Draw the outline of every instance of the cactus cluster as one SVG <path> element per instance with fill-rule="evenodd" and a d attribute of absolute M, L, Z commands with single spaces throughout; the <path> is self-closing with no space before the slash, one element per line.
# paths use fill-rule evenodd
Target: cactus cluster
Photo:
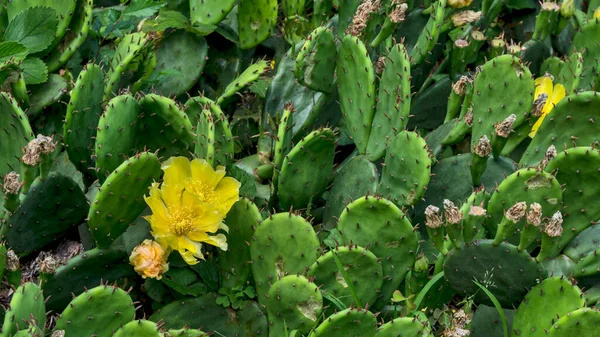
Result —
<path fill-rule="evenodd" d="M 0 337 L 173 337 L 177 336 L 318 337 L 458 337 L 539 337 L 595 336 L 600 320 L 600 210 L 595 201 L 600 192 L 600 63 L 600 1 L 466 0 L 179 0 L 11 0 L 0 7 Z"/>

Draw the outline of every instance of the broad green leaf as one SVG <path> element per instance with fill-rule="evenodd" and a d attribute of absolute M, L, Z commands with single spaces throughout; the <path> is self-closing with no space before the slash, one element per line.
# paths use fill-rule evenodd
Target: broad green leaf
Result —
<path fill-rule="evenodd" d="M 4 35 L 4 40 L 17 42 L 23 45 L 31 53 L 39 52 L 47 48 L 54 40 L 58 23 L 56 12 L 54 9 L 47 7 L 33 7 L 23 11 L 14 18 L 9 24 Z"/>
<path fill-rule="evenodd" d="M 8 62 L 11 58 L 15 61 L 23 60 L 27 54 L 27 49 L 21 44 L 17 42 L 12 41 L 0 42 L 0 63 Z"/>
<path fill-rule="evenodd" d="M 45 63 L 41 59 L 34 57 L 28 57 L 21 63 L 20 67 L 22 70 L 24 75 L 24 79 L 26 84 L 38 84 L 46 82 L 48 78 L 48 69 Z"/>
<path fill-rule="evenodd" d="M 168 10 L 161 10 L 156 19 L 146 21 L 143 26 L 143 32 L 151 32 L 149 31 L 161 32 L 170 29 L 184 29 L 200 36 L 205 36 L 215 31 L 217 27 L 213 25 L 197 23 L 193 25 L 189 22 L 188 18 L 179 12 Z"/>
<path fill-rule="evenodd" d="M 155 14 L 159 9 L 165 5 L 164 1 L 146 0 L 133 0 L 126 8 L 123 12 L 123 16 L 139 17 L 140 18 L 149 17 Z"/>

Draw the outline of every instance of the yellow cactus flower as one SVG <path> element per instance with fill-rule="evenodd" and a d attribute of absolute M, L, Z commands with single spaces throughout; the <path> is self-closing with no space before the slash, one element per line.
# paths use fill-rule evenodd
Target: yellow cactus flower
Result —
<path fill-rule="evenodd" d="M 174 188 L 180 191 L 188 191 L 219 212 L 223 219 L 235 202 L 239 201 L 239 193 L 240 183 L 235 179 L 231 177 L 225 177 L 226 172 L 224 166 L 218 166 L 215 171 L 204 159 L 195 159 L 191 161 L 184 157 L 172 157 L 163 164 L 162 168 L 164 172 L 163 185 L 165 187 Z"/>
<path fill-rule="evenodd" d="M 563 85 L 558 83 L 554 85 L 551 77 L 547 76 L 543 76 L 536 79 L 535 82 L 536 89 L 534 95 L 534 100 L 537 100 L 542 94 L 546 94 L 546 100 L 541 110 L 541 114 L 539 118 L 533 126 L 531 131 L 529 137 L 533 138 L 536 134 L 544 119 L 551 111 L 557 103 L 563 99 L 566 95 L 566 91 Z"/>
<path fill-rule="evenodd" d="M 600 7 L 598 7 L 594 12 L 593 16 L 595 20 L 596 19 L 600 19 Z"/>
<path fill-rule="evenodd" d="M 153 278 L 160 280 L 163 274 L 168 271 L 167 254 L 165 250 L 157 242 L 150 240 L 144 240 L 143 242 L 134 248 L 130 256 L 130 263 L 134 266 L 134 270 L 144 278 Z"/>
<path fill-rule="evenodd" d="M 157 182 L 151 186 L 149 197 L 144 198 L 153 213 L 145 218 L 151 224 L 151 233 L 159 244 L 169 250 L 177 250 L 186 262 L 191 265 L 198 263 L 198 259 L 204 259 L 202 252 L 202 242 L 227 250 L 226 236 L 222 234 L 210 235 L 217 232 L 220 228 L 224 228 L 222 224 L 223 218 L 218 210 L 203 201 L 197 196 L 186 190 L 163 184 L 160 189 Z"/>
<path fill-rule="evenodd" d="M 448 6 L 456 9 L 457 8 L 461 8 L 470 6 L 472 2 L 472 0 L 449 0 L 447 3 Z"/>

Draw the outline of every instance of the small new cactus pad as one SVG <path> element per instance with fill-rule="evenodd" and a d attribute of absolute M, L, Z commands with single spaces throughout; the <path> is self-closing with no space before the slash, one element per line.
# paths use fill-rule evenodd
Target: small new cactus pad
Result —
<path fill-rule="evenodd" d="M 578 89 L 583 69 L 583 57 L 581 53 L 574 53 L 569 56 L 556 79 L 560 83 L 565 87 L 565 92 L 568 94 L 576 93 Z"/>
<path fill-rule="evenodd" d="M 115 97 L 109 101 L 104 112 L 100 118 L 96 135 L 95 146 L 96 164 L 97 176 L 101 183 L 127 158 L 135 154 L 135 145 L 137 137 L 137 123 L 140 113 L 140 107 L 138 102 L 130 95 L 123 95 Z"/>
<path fill-rule="evenodd" d="M 600 218 L 600 208 L 594 207 L 596 197 L 600 192 L 600 153 L 595 149 L 588 147 L 577 147 L 561 152 L 553 159 L 549 163 L 546 168 L 546 172 L 553 172 L 560 183 L 565 186 L 563 194 L 564 219 L 562 225 L 563 231 L 556 251 L 557 253 L 570 241 L 582 231 L 590 226 Z"/>
<path fill-rule="evenodd" d="M 432 160 L 425 140 L 415 133 L 410 131 L 402 131 L 397 134 L 387 150 L 383 168 L 381 182 L 378 188 L 378 193 L 392 201 L 399 207 L 413 205 L 422 198 L 428 185 L 430 180 Z"/>
<path fill-rule="evenodd" d="M 511 55 L 501 55 L 484 64 L 481 71 L 477 76 L 474 83 L 474 90 L 472 99 L 473 111 L 473 120 L 471 148 L 475 146 L 481 136 L 485 135 L 491 140 L 496 133 L 495 125 L 501 123 L 513 113 L 517 116 L 511 128 L 515 129 L 525 121 L 525 116 L 531 111 L 533 104 L 535 87 L 533 78 L 528 68 L 522 64 L 519 59 Z"/>
<path fill-rule="evenodd" d="M 408 121 L 410 107 L 411 103 L 410 64 L 408 56 L 405 47 L 401 44 L 396 44 L 391 50 L 385 58 L 385 66 L 379 84 L 376 109 L 375 110 L 371 129 L 368 142 L 367 152 L 371 160 L 376 161 L 384 156 L 386 149 L 393 140 L 396 133 L 404 129 Z M 387 151 L 397 151 L 397 148 L 389 150 Z"/>
<path fill-rule="evenodd" d="M 10 94 L 3 92 L 0 95 L 0 118 L 3 122 L 0 125 L 0 130 L 2 133 L 2 141 L 0 141 L 0 176 L 5 177 L 3 176 L 14 170 L 18 175 L 24 173 L 20 159 L 23 155 L 23 149 L 34 136 L 30 125 L 26 115 L 19 107 L 17 103 Z"/>
<path fill-rule="evenodd" d="M 375 164 L 371 162 L 364 156 L 360 155 L 349 160 L 336 174 L 328 194 L 324 212 L 324 222 L 327 228 L 333 228 L 337 223 L 337 218 L 350 202 L 366 195 L 372 195 L 376 193 L 379 178 Z"/>
<path fill-rule="evenodd" d="M 575 51 L 582 51 L 583 61 L 583 69 L 578 87 L 585 90 L 591 90 L 594 79 L 594 72 L 600 60 L 600 45 L 598 45 L 600 33 L 600 19 L 593 19 L 588 21 L 574 37 L 571 46 Z"/>
<path fill-rule="evenodd" d="M 463 239 L 466 244 L 470 244 L 473 240 L 485 238 L 486 231 L 484 225 L 485 222 L 488 216 L 487 210 L 490 194 L 484 190 L 474 191 L 462 206 L 460 210 L 463 217 Z"/>
<path fill-rule="evenodd" d="M 376 98 L 375 75 L 372 63 L 365 46 L 361 40 L 356 37 L 347 34 L 342 40 L 339 50 L 337 62 L 337 74 L 339 101 L 347 132 L 356 145 L 361 154 L 365 154 L 367 150 L 369 136 L 373 119 Z"/>
<path fill-rule="evenodd" d="M 333 33 L 331 29 L 324 27 L 318 27 L 307 37 L 306 41 L 298 53 L 294 73 L 299 82 L 310 89 L 326 93 L 330 93 L 333 89 L 334 75 L 336 64 L 337 51 Z"/>
<path fill-rule="evenodd" d="M 104 93 L 104 99 L 107 100 L 116 94 L 120 88 L 118 87 L 121 76 L 133 60 L 141 54 L 149 42 L 149 38 L 148 35 L 142 32 L 134 32 L 123 37 L 118 45 L 106 74 L 107 81 Z"/>
<path fill-rule="evenodd" d="M 34 325 L 30 325 L 26 330 L 21 330 L 12 336 L 13 337 L 43 337 L 44 335 L 41 329 L 38 327 Z"/>
<path fill-rule="evenodd" d="M 197 135 L 195 147 L 195 154 L 200 158 L 204 158 L 210 163 L 214 165 L 221 165 L 225 166 L 233 160 L 234 148 L 233 138 L 227 118 L 219 106 L 209 99 L 201 97 L 193 97 L 186 104 L 187 112 L 188 116 L 193 116 L 192 123 L 198 123 L 196 130 Z"/>
<path fill-rule="evenodd" d="M 185 328 L 185 329 L 174 330 L 174 329 L 170 330 L 166 333 L 165 337 L 209 337 L 208 335 L 203 332 L 199 330 L 193 329 L 189 329 Z"/>
<path fill-rule="evenodd" d="M 88 64 L 85 69 L 80 74 L 71 95 L 71 99 L 67 107 L 64 129 L 64 140 L 68 154 L 70 159 L 78 169 L 86 175 L 90 174 L 93 167 L 92 156 L 94 148 L 94 140 L 103 106 L 102 107 L 104 82 L 104 72 L 100 66 L 93 64 Z"/>
<path fill-rule="evenodd" d="M 221 275 L 221 287 L 232 289 L 240 286 L 244 286 L 251 276 L 251 260 L 249 244 L 252 240 L 254 229 L 262 220 L 260 212 L 255 204 L 247 199 L 243 198 L 236 202 L 226 216 L 225 223 L 229 228 L 229 232 L 227 238 L 229 250 L 220 252 L 219 257 L 219 268 Z"/>
<path fill-rule="evenodd" d="M 118 330 L 116 332 L 112 337 L 161 337 L 163 336 L 160 332 L 159 326 L 155 323 L 147 320 L 136 320 L 128 323 L 123 326 Z"/>
<path fill-rule="evenodd" d="M 323 321 L 308 337 L 346 337 L 350 336 L 375 337 L 377 326 L 376 318 L 372 312 L 364 309 L 345 309 L 326 318 Z"/>
<path fill-rule="evenodd" d="M 278 4 L 277 0 L 240 0 L 238 3 L 238 16 L 237 14 L 238 24 L 239 46 L 242 49 L 248 49 L 256 46 L 271 36 L 277 22 Z"/>
<path fill-rule="evenodd" d="M 102 285 L 88 290 L 73 299 L 57 320 L 55 330 L 65 330 L 65 336 L 79 336 L 83 337 L 100 336 L 110 336 L 122 326 L 135 319 L 135 308 L 132 300 L 126 292 L 119 288 L 106 285 Z"/>
<path fill-rule="evenodd" d="M 287 156 L 292 147 L 292 143 L 293 133 L 292 135 L 294 121 L 293 114 L 295 112 L 293 104 L 286 104 L 281 114 L 277 131 L 277 136 L 275 140 L 273 155 L 273 162 L 274 168 L 272 178 L 273 181 L 278 181 L 280 171 L 281 171 L 285 156 Z M 273 196 L 277 194 L 277 189 L 278 185 L 274 184 Z"/>
<path fill-rule="evenodd" d="M 368 250 L 359 246 L 349 246 L 334 249 L 326 253 L 318 259 L 311 267 L 308 273 L 309 278 L 314 278 L 314 281 L 325 294 L 331 294 L 340 300 L 347 308 L 356 303 L 353 297 L 353 291 L 361 306 L 367 306 L 371 307 L 375 301 L 383 283 L 382 266 L 377 256 Z M 337 257 L 343 266 L 343 271 L 338 267 L 335 257 Z"/>
<path fill-rule="evenodd" d="M 294 124 L 292 130 L 294 136 L 302 130 L 310 130 L 315 122 L 319 117 L 328 113 L 324 108 L 328 100 L 328 96 L 320 92 L 315 91 L 300 84 L 295 80 L 294 70 L 296 62 L 295 58 L 296 54 L 292 47 L 285 55 L 278 64 L 276 73 L 268 88 L 265 103 L 265 112 L 269 114 L 270 118 L 274 119 L 278 116 L 288 103 L 292 103 L 295 109 L 294 118 Z M 300 46 L 295 47 L 300 49 Z"/>
<path fill-rule="evenodd" d="M 587 337 L 592 337 L 596 335 L 598 326 L 600 326 L 600 311 L 592 308 L 580 308 L 565 315 L 555 322 L 549 330 L 546 336 L 551 337 L 570 337 L 574 336 Z"/>
<path fill-rule="evenodd" d="M 141 151 L 145 146 L 152 150 L 158 150 L 161 157 L 182 156 L 188 156 L 193 148 L 194 138 L 192 132 L 192 127 L 190 121 L 174 100 L 153 94 L 148 94 L 139 101 L 142 113 L 141 117 L 138 121 L 138 125 L 139 129 L 138 138 L 139 143 L 136 148 Z"/>
<path fill-rule="evenodd" d="M 33 50 L 29 52 L 41 52 L 41 54 L 45 54 L 56 47 L 66 33 L 75 10 L 77 1 L 75 0 L 24 0 L 20 1 L 11 1 L 6 3 L 6 13 L 8 17 L 8 22 L 10 22 L 23 11 L 31 8 L 44 7 L 52 8 L 56 13 L 56 17 L 58 20 L 55 37 L 53 43 L 42 51 L 40 50 Z"/>
<path fill-rule="evenodd" d="M 217 105 L 222 105 L 231 97 L 241 90 L 248 86 L 253 82 L 259 79 L 269 68 L 268 62 L 264 60 L 261 60 L 251 65 L 246 69 L 233 81 L 226 87 L 220 97 L 216 101 Z"/>
<path fill-rule="evenodd" d="M 479 288 L 472 280 L 477 280 L 480 284 L 493 283 L 493 287 L 488 287 L 489 291 L 494 294 L 501 305 L 507 308 L 519 303 L 529 288 L 533 287 L 538 279 L 542 279 L 546 273 L 541 265 L 539 264 L 525 252 L 519 252 L 515 246 L 505 243 L 494 245 L 492 240 L 480 240 L 462 249 L 451 250 L 444 263 L 444 272 L 447 280 L 455 291 L 463 295 L 472 295 L 477 293 L 474 299 L 476 303 L 481 303 L 492 306 L 491 300 L 482 292 L 476 292 Z"/>
<path fill-rule="evenodd" d="M 320 248 L 318 238 L 310 223 L 301 217 L 290 213 L 279 213 L 271 216 L 263 222 L 256 228 L 250 248 L 250 252 L 252 260 L 252 272 L 256 285 L 258 300 L 261 305 L 266 304 L 267 296 L 271 284 L 288 274 L 303 274 L 317 259 Z M 302 247 L 301 253 L 297 251 L 296 247 Z"/>
<path fill-rule="evenodd" d="M 179 30 L 172 33 L 160 40 L 154 52 L 156 56 L 156 65 L 153 73 L 158 74 L 169 71 L 176 73 L 171 76 L 165 76 L 163 80 L 157 82 L 152 84 L 153 92 L 169 97 L 181 95 L 190 90 L 200 77 L 204 68 L 207 58 L 208 46 L 205 39 L 193 33 L 187 32 L 183 30 Z"/>
<path fill-rule="evenodd" d="M 2 330 L 2 337 L 12 337 L 17 331 L 27 329 L 31 319 L 33 319 L 38 327 L 43 328 L 46 322 L 46 310 L 44 302 L 45 300 L 42 289 L 37 285 L 31 282 L 27 282 L 16 289 L 12 297 L 8 310 L 6 310 Z"/>
<path fill-rule="evenodd" d="M 278 195 L 280 208 L 287 211 L 291 206 L 295 209 L 299 209 L 307 207 L 312 201 L 320 197 L 325 190 L 330 176 L 333 170 L 333 163 L 335 148 L 335 139 L 334 132 L 330 129 L 325 128 L 314 131 L 297 143 L 288 154 L 284 158 L 281 171 L 277 182 L 278 186 Z M 315 175 L 316 170 L 319 174 Z"/>
<path fill-rule="evenodd" d="M 547 332 L 558 319 L 570 312 L 583 307 L 585 303 L 581 290 L 562 277 L 553 277 L 544 280 L 529 291 L 519 306 L 513 321 L 512 332 L 513 337 L 525 336 L 530 337 L 543 337 L 547 336 Z"/>
<path fill-rule="evenodd" d="M 533 168 L 527 168 L 516 171 L 506 178 L 502 182 L 494 191 L 489 201 L 487 210 L 489 217 L 486 222 L 486 226 L 491 236 L 495 235 L 506 211 L 515 204 L 519 202 L 526 202 L 527 206 L 537 202 L 541 205 L 543 217 L 550 217 L 560 208 L 563 198 L 561 184 L 554 176 L 543 171 L 539 171 Z M 509 238 L 517 231 L 522 229 L 524 220 L 519 225 L 510 232 L 503 233 L 503 241 Z"/>
<path fill-rule="evenodd" d="M 300 333 L 307 333 L 318 322 L 323 306 L 323 300 L 321 292 L 317 286 L 306 278 L 302 276 L 288 275 L 273 284 L 269 291 L 269 297 L 267 301 L 267 313 L 269 320 L 269 337 L 276 337 L 285 336 L 285 332 L 296 330 Z"/>
<path fill-rule="evenodd" d="M 416 65 L 420 64 L 425 61 L 425 60 L 437 43 L 442 29 L 442 25 L 444 21 L 444 15 L 446 4 L 446 0 L 440 0 L 433 3 L 432 8 L 431 15 L 426 25 L 420 34 L 411 52 L 411 64 Z"/>
<path fill-rule="evenodd" d="M 78 295 L 89 289 L 96 287 L 102 282 L 114 282 L 126 277 L 132 277 L 136 275 L 128 260 L 128 255 L 123 249 L 111 248 L 106 250 L 98 249 L 93 249 L 85 252 L 69 260 L 67 264 L 56 269 L 54 277 L 44 286 L 45 293 L 52 294 L 46 303 L 48 310 L 61 311 L 67 306 L 72 299 L 72 295 Z"/>
<path fill-rule="evenodd" d="M 405 337 L 419 337 L 427 335 L 431 332 L 428 326 L 428 322 L 422 322 L 416 317 L 404 317 L 400 318 L 396 318 L 384 324 L 380 327 L 374 337 L 396 337 L 400 336 Z"/>
<path fill-rule="evenodd" d="M 392 295 L 393 291 L 397 289 L 408 271 L 414 265 L 418 243 L 416 235 L 413 231 L 413 227 L 402 211 L 391 202 L 385 199 L 370 197 L 362 197 L 349 204 L 341 214 L 338 225 L 342 242 L 339 244 L 355 244 L 367 248 L 381 260 L 384 280 L 381 293 L 375 306 L 382 306 L 387 304 Z"/>
<path fill-rule="evenodd" d="M 7 241 L 8 245 L 17 255 L 24 256 L 43 248 L 50 243 L 65 235 L 68 230 L 72 229 L 84 221 L 88 210 L 85 196 L 79 186 L 70 178 L 52 171 L 46 179 L 36 179 L 31 186 L 27 196 L 21 202 L 20 206 L 2 227 L 1 234 L 2 239 Z"/>
<path fill-rule="evenodd" d="M 108 176 L 92 202 L 88 216 L 88 227 L 99 248 L 106 248 L 127 229 L 131 222 L 135 220 L 145 208 L 144 196 L 148 193 L 150 185 L 160 177 L 161 172 L 160 163 L 156 155 L 149 153 L 141 153 L 124 162 Z"/>
<path fill-rule="evenodd" d="M 83 0 L 81 1 L 77 1 L 77 6 L 69 27 L 70 34 L 63 37 L 67 41 L 63 41 L 54 48 L 48 49 L 50 52 L 45 61 L 48 68 L 48 72 L 54 72 L 67 63 L 84 42 L 85 42 L 88 35 L 93 17 L 93 0 Z"/>
<path fill-rule="evenodd" d="M 249 301 L 242 303 L 239 310 L 234 311 L 216 304 L 217 295 L 210 293 L 198 297 L 189 299 L 177 300 L 165 306 L 158 310 L 149 318 L 151 321 L 164 323 L 163 327 L 169 329 L 181 328 L 185 326 L 192 329 L 202 329 L 206 334 L 217 335 L 216 331 L 224 336 L 268 337 L 268 325 L 267 318 L 261 310 L 256 302 Z"/>
<path fill-rule="evenodd" d="M 575 237 L 571 240 L 565 248 L 563 253 L 574 261 L 576 262 L 578 261 L 587 255 L 599 249 L 600 249 L 600 224 L 595 224 L 582 231 Z"/>
<path fill-rule="evenodd" d="M 425 220 L 423 216 L 425 208 L 429 205 L 433 205 L 439 208 L 443 207 L 443 200 L 447 199 L 457 204 L 465 201 L 471 194 L 473 189 L 471 184 L 472 180 L 469 166 L 471 162 L 471 154 L 463 154 L 442 159 L 435 164 L 432 168 L 432 178 L 423 197 L 424 201 L 418 202 L 415 206 L 415 217 L 412 222 L 423 224 Z M 488 160 L 487 168 L 482 177 L 481 183 L 488 191 L 503 181 L 505 177 L 515 171 L 516 167 L 515 163 L 511 160 L 507 158 L 501 158 L 495 161 L 491 156 Z"/>
<path fill-rule="evenodd" d="M 223 21 L 237 3 L 236 0 L 189 0 L 190 12 L 190 18 L 193 23 L 198 23 L 211 25 L 215 25 Z"/>
<path fill-rule="evenodd" d="M 528 166 L 532 166 L 539 165 L 544 158 L 546 152 L 552 144 L 558 149 L 567 149 L 577 146 L 588 146 L 600 140 L 598 134 L 600 127 L 595 124 L 595 119 L 597 119 L 597 112 L 600 108 L 600 95 L 596 92 L 585 92 L 565 97 L 559 102 L 545 118 L 520 161 L 519 165 Z"/>

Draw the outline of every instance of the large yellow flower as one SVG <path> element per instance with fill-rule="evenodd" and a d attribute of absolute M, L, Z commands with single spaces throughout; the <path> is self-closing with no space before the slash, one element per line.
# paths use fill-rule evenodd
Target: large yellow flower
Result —
<path fill-rule="evenodd" d="M 202 242 L 219 247 L 223 250 L 227 250 L 226 236 L 222 234 L 212 235 L 222 228 L 222 215 L 210 205 L 205 203 L 189 191 L 163 185 L 159 190 L 158 183 L 154 183 L 150 190 L 150 196 L 144 199 L 152 210 L 152 214 L 144 218 L 150 222 L 153 236 L 160 245 L 169 250 L 177 250 L 188 264 L 192 265 L 198 262 L 197 258 L 204 259 L 202 252 Z"/>
<path fill-rule="evenodd" d="M 534 137 L 546 116 L 553 109 L 556 104 L 566 96 L 566 92 L 565 87 L 561 84 L 557 84 L 553 85 L 552 79 L 548 76 L 543 76 L 535 79 L 535 84 L 536 88 L 534 96 L 534 100 L 537 100 L 541 94 L 546 94 L 547 98 L 545 103 L 541 111 L 542 114 L 533 126 L 531 131 L 529 135 L 532 139 Z"/>
<path fill-rule="evenodd" d="M 219 212 L 223 218 L 229 211 L 235 202 L 239 201 L 239 193 L 240 183 L 235 179 L 231 177 L 225 177 L 226 172 L 224 166 L 218 166 L 215 171 L 204 159 L 195 159 L 191 161 L 184 157 L 172 157 L 163 164 L 162 168 L 164 171 L 163 186 L 189 192 L 196 196 L 204 203 L 208 204 Z"/>

